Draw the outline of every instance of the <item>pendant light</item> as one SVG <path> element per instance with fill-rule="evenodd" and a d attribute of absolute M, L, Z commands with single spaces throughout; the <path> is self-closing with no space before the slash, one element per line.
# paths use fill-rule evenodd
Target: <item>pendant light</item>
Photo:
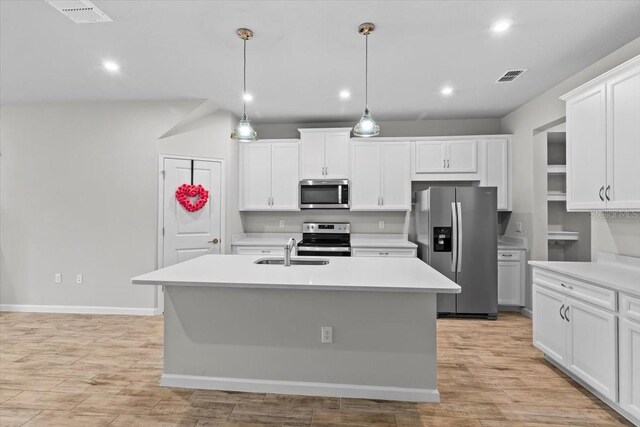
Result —
<path fill-rule="evenodd" d="M 360 137 L 368 137 L 377 136 L 379 133 L 379 127 L 369 112 L 368 103 L 368 35 L 375 30 L 375 25 L 371 23 L 363 23 L 358 28 L 359 33 L 365 36 L 365 105 L 364 112 L 360 120 L 353 129 L 353 135 Z"/>
<path fill-rule="evenodd" d="M 240 142 L 256 142 L 258 139 L 256 131 L 252 127 L 246 113 L 246 101 L 247 97 L 246 86 L 246 42 L 253 37 L 253 31 L 246 28 L 241 28 L 236 31 L 237 36 L 243 40 L 243 53 L 244 51 L 243 60 L 243 114 L 241 119 L 236 127 L 231 134 L 231 138 Z"/>

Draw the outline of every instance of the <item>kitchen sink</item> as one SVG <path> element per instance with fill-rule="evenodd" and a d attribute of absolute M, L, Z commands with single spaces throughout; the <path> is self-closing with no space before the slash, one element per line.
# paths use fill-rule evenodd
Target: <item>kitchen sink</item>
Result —
<path fill-rule="evenodd" d="M 308 259 L 300 258 L 295 258 L 291 259 L 291 266 L 298 265 L 325 265 L 329 264 L 329 260 L 327 259 L 312 258 Z M 263 258 L 255 261 L 254 263 L 262 265 L 284 265 L 284 258 Z"/>

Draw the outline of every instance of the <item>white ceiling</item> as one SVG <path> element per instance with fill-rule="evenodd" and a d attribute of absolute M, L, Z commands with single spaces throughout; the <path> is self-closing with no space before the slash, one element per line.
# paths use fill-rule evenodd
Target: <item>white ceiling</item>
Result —
<path fill-rule="evenodd" d="M 3 104 L 96 100 L 210 99 L 225 109 L 241 113 L 242 43 L 235 35 L 235 29 L 244 26 L 254 29 L 255 37 L 248 44 L 248 90 L 256 98 L 247 108 L 252 121 L 262 123 L 276 122 L 357 120 L 363 106 L 364 38 L 355 32 L 359 23 L 371 20 L 378 27 L 370 38 L 370 107 L 377 120 L 501 117 L 528 100 L 640 35 L 640 1 L 296 1 L 97 1 L 93 2 L 113 19 L 111 23 L 75 24 L 43 1 L 0 1 L 0 100 Z M 513 83 L 500 85 L 493 83 L 505 70 L 524 67 L 530 70 Z M 514 26 L 505 34 L 495 35 L 488 28 L 498 18 L 513 18 Z M 100 63 L 107 58 L 122 64 L 121 74 L 113 76 L 104 71 Z M 447 83 L 456 89 L 455 95 L 443 99 L 438 90 Z M 351 100 L 341 100 L 337 94 L 345 87 L 354 92 Z"/>

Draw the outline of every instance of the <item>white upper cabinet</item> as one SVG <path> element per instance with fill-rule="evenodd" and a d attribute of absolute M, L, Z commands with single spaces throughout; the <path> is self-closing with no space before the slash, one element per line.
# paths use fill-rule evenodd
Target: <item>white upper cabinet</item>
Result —
<path fill-rule="evenodd" d="M 606 175 L 605 90 L 605 86 L 601 85 L 567 102 L 566 108 L 567 112 L 567 210 L 606 209 L 605 189 Z"/>
<path fill-rule="evenodd" d="M 447 142 L 443 141 L 417 141 L 415 144 L 415 169 L 417 173 L 441 173 L 446 172 Z"/>
<path fill-rule="evenodd" d="M 298 193 L 299 171 L 299 145 L 298 140 L 262 140 L 255 143 L 240 143 L 240 210 L 264 211 L 269 210 L 299 210 Z"/>
<path fill-rule="evenodd" d="M 411 179 L 410 172 L 411 150 L 409 141 L 399 142 L 389 142 L 366 140 L 352 140 L 351 169 L 351 210 L 411 210 Z"/>
<path fill-rule="evenodd" d="M 622 74 L 608 82 L 606 87 L 607 93 L 607 188 L 605 193 L 607 197 L 607 207 L 613 209 L 629 209 L 640 208 L 640 66 Z"/>
<path fill-rule="evenodd" d="M 482 152 L 484 156 L 483 163 L 483 175 L 480 186 L 491 187 L 497 187 L 497 198 L 498 210 L 508 211 L 512 211 L 511 180 L 511 141 L 510 137 L 495 138 L 482 140 L 483 148 Z"/>
<path fill-rule="evenodd" d="M 325 133 L 325 178 L 332 179 L 347 179 L 349 176 L 349 150 L 350 130 L 333 132 L 333 131 Z"/>
<path fill-rule="evenodd" d="M 349 150 L 350 128 L 341 128 L 339 129 L 298 129 L 301 135 L 300 144 L 301 155 L 300 174 L 301 179 L 349 179 Z"/>
<path fill-rule="evenodd" d="M 268 210 L 271 206 L 270 202 L 271 192 L 271 144 L 259 143 L 240 143 L 240 205 L 242 210 Z"/>
<path fill-rule="evenodd" d="M 446 172 L 453 173 L 468 173 L 477 171 L 477 161 L 478 157 L 477 150 L 477 140 L 456 140 L 447 142 L 448 152 L 446 166 Z"/>
<path fill-rule="evenodd" d="M 420 140 L 415 142 L 415 173 L 475 173 L 477 170 L 477 141 L 468 139 L 458 139 L 456 140 Z"/>
<path fill-rule="evenodd" d="M 640 188 L 637 184 L 640 180 L 640 75 L 640 55 L 567 94 L 560 98 L 566 101 L 567 123 L 567 210 L 640 210 Z"/>
<path fill-rule="evenodd" d="M 299 160 L 299 143 L 284 142 L 286 143 L 273 143 L 271 146 L 271 183 L 272 209 L 285 210 L 299 210 L 299 170 L 298 166 Z"/>

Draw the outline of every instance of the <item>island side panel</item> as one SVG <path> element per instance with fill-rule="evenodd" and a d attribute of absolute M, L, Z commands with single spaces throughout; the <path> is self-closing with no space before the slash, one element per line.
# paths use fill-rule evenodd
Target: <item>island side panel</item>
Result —
<path fill-rule="evenodd" d="M 167 286 L 165 310 L 165 360 L 163 384 L 176 386 L 190 382 L 181 382 L 180 378 L 195 377 L 242 379 L 250 380 L 241 387 L 232 386 L 227 389 L 266 391 L 252 386 L 253 381 L 276 381 L 365 386 L 362 396 L 389 398 L 385 393 L 367 394 L 367 389 L 392 387 L 431 391 L 430 397 L 424 399 L 425 392 L 415 400 L 437 401 L 436 378 L 436 293 L 418 293 L 256 289 Z M 321 326 L 333 326 L 333 344 L 321 344 Z M 201 381 L 196 387 L 209 388 L 228 388 L 217 383 Z M 330 395 L 335 392 L 321 392 L 311 387 L 309 393 L 297 388 L 298 393 Z M 405 395 L 405 400 L 414 400 L 410 395 Z M 272 391 L 287 392 L 280 387 Z"/>

